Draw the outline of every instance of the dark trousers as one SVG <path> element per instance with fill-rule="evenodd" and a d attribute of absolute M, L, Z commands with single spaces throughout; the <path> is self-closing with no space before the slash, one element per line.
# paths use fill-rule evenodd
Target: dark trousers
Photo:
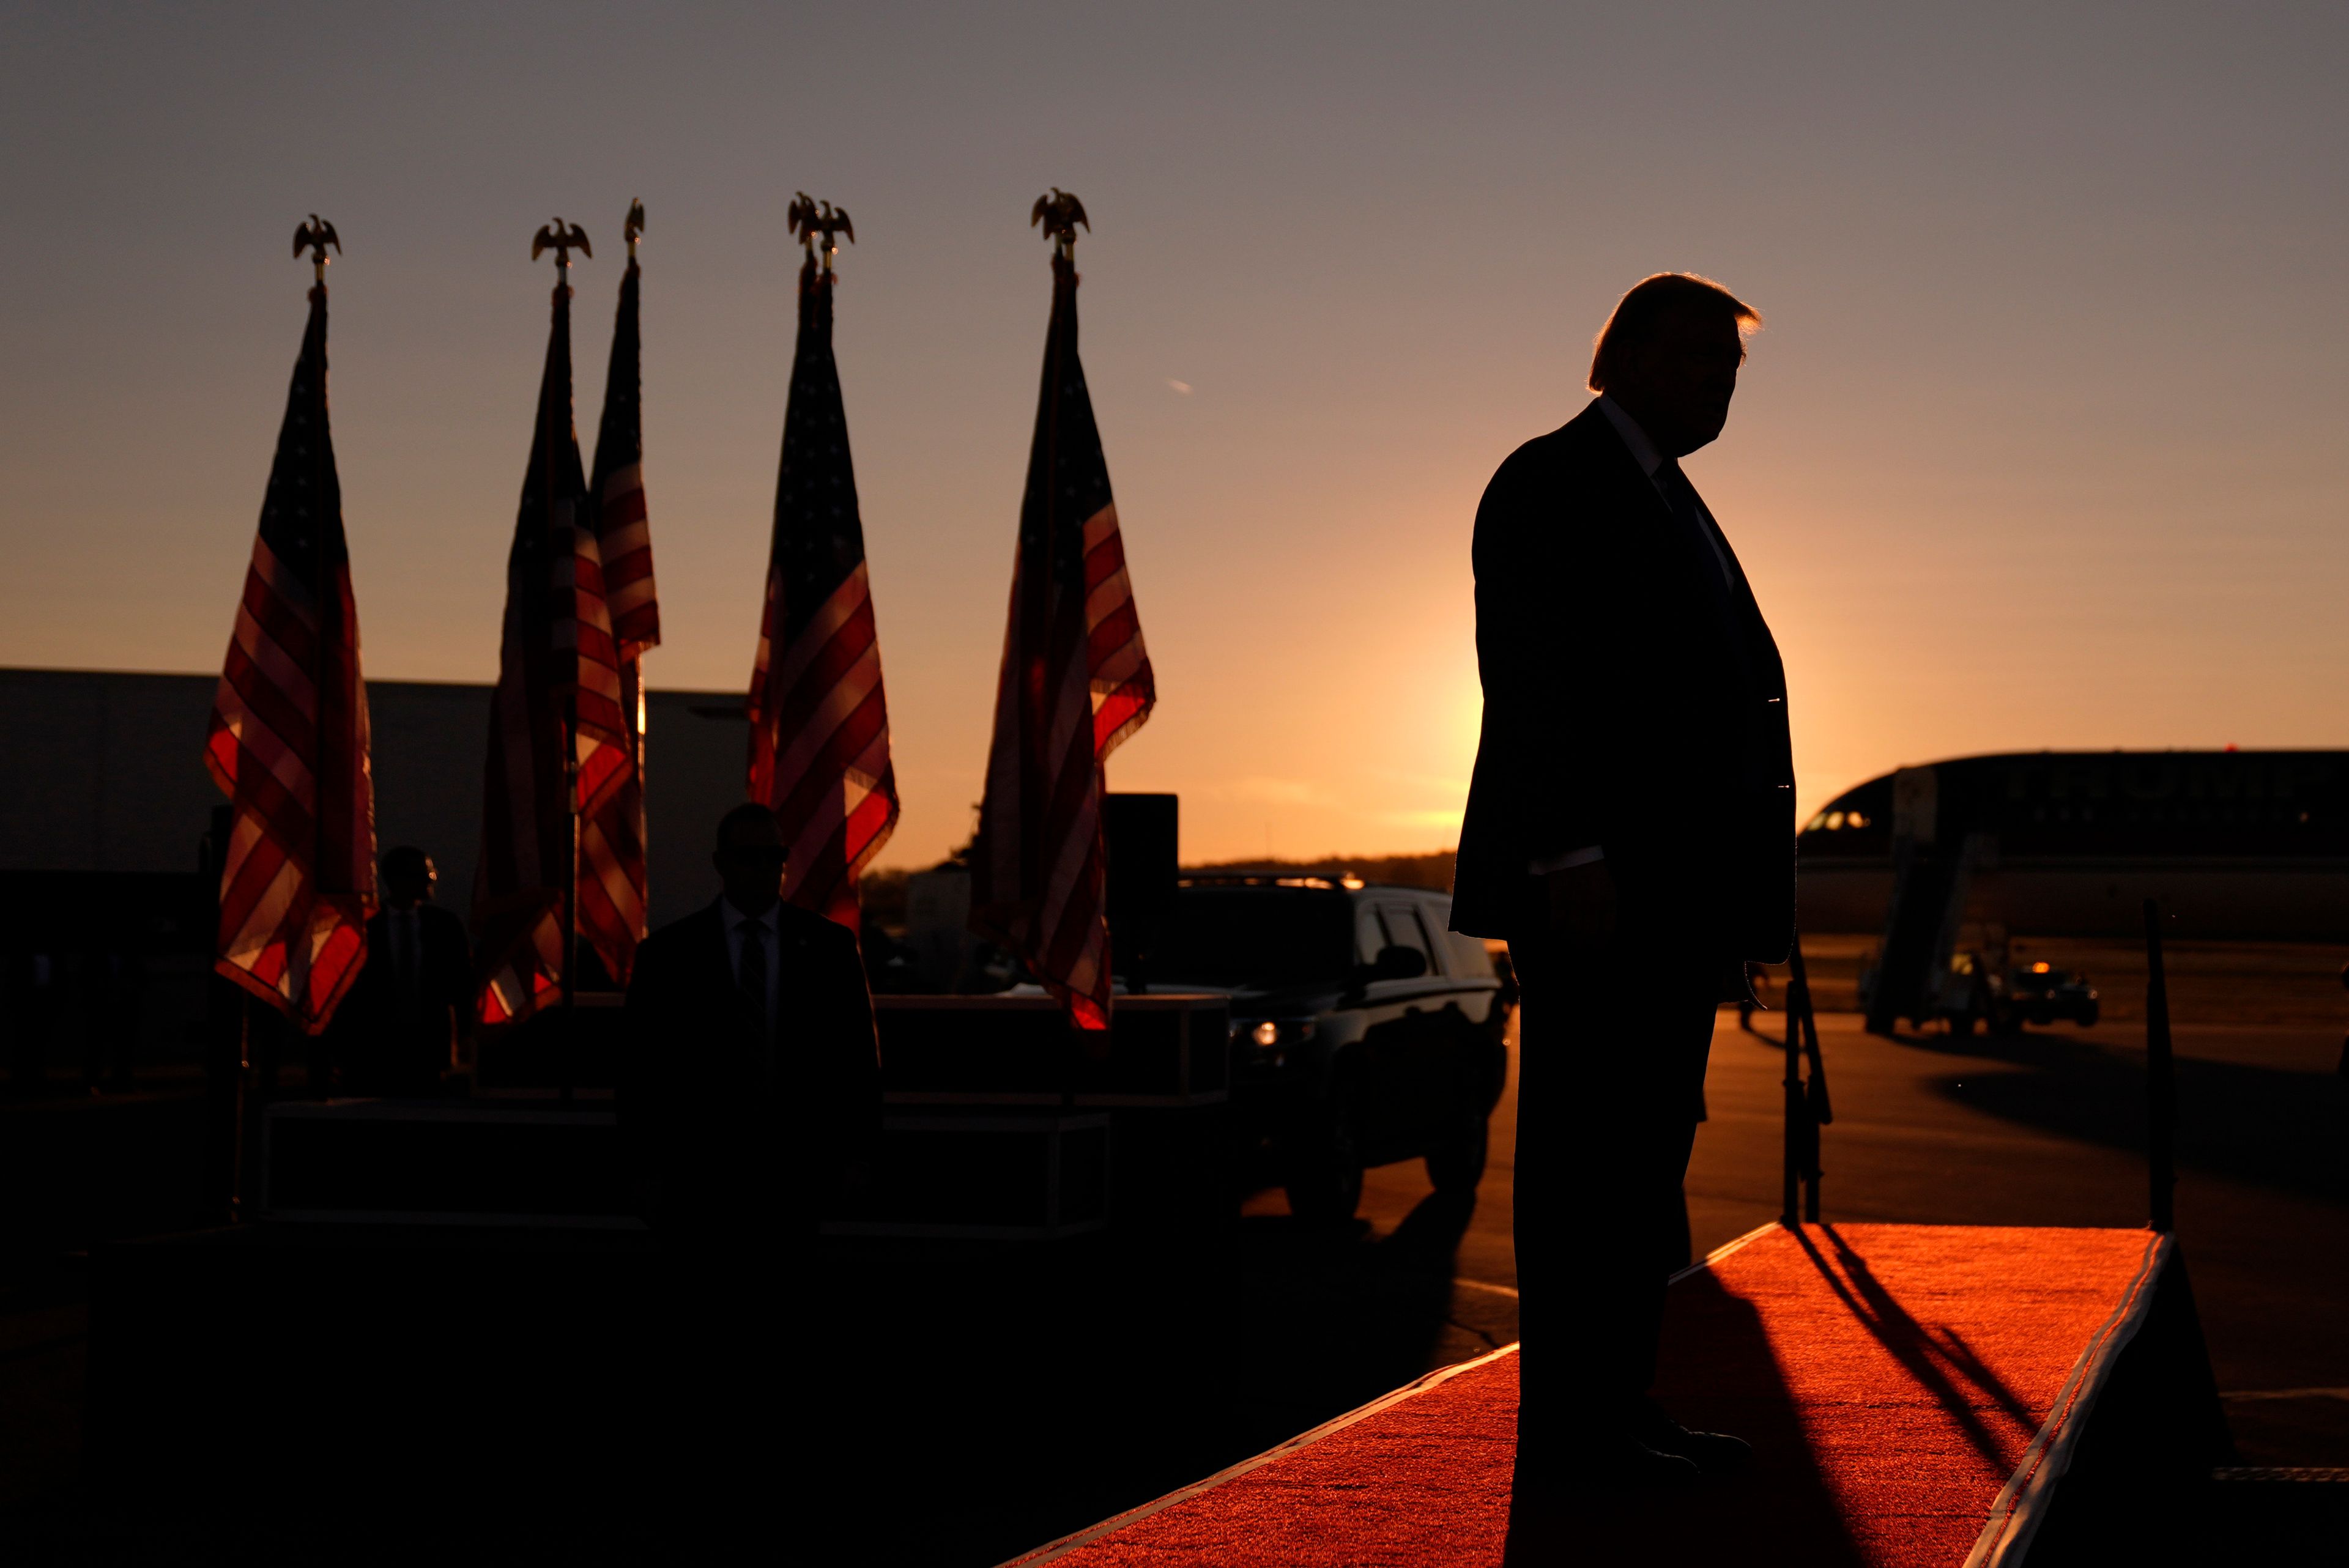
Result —
<path fill-rule="evenodd" d="M 444 1091 L 443 1075 L 450 1066 L 452 1026 L 448 1008 L 440 1008 L 437 1016 L 419 1016 L 416 1008 L 388 1004 L 381 991 L 356 995 L 345 1005 L 351 1014 L 345 1027 L 320 1037 L 312 1063 L 326 1057 L 326 1072 L 314 1071 L 314 1080 L 338 1079 L 345 1093 L 396 1099 L 438 1099 Z"/>
<path fill-rule="evenodd" d="M 791 1561 L 779 1543 L 805 1532 L 792 1518 L 807 1507 L 799 1447 L 811 1430 L 808 1394 L 787 1377 L 785 1368 L 806 1356 L 801 1315 L 813 1240 L 781 1233 L 772 1215 L 743 1214 L 739 1223 L 663 1233 L 661 1260 L 666 1285 L 659 1313 L 648 1326 L 657 1337 L 646 1364 L 655 1381 L 646 1403 L 651 1412 L 638 1469 L 651 1493 L 646 1500 L 678 1562 L 744 1561 L 750 1542 L 766 1541 L 766 1561 Z"/>
<path fill-rule="evenodd" d="M 1688 1261 L 1689 1242 L 1682 1184 L 1695 1133 L 1723 967 L 1710 944 L 1643 936 L 1631 928 L 1601 954 L 1569 954 L 1546 931 L 1511 938 L 1511 955 L 1522 991 L 1514 1223 L 1521 1322 L 1519 1449 L 1567 1453 L 1588 1437 L 1626 1430 L 1653 1379 L 1667 1277 Z"/>

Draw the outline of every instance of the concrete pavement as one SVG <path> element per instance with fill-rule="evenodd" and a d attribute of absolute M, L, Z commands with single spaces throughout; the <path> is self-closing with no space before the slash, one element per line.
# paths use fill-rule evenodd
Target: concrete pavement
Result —
<path fill-rule="evenodd" d="M 790 1517 L 824 1522 L 873 1563 L 986 1565 L 1215 1471 L 1413 1378 L 1516 1337 L 1509 1203 L 1516 1105 L 1506 1098 L 1495 1117 L 1491 1172 L 1473 1206 L 1435 1198 L 1416 1161 L 1370 1172 L 1361 1222 L 1333 1231 L 1297 1225 L 1277 1190 L 1255 1194 L 1228 1233 L 1178 1238 L 1096 1238 L 1063 1247 L 829 1244 L 812 1256 L 782 1336 L 807 1375 L 803 1405 L 778 1414 L 778 1431 L 815 1439 L 814 1473 L 790 1478 Z M 2248 1461 L 2305 1466 L 2349 1463 L 2349 1336 L 2338 1332 L 2349 1283 L 2349 1081 L 2335 1076 L 2337 1026 L 2181 1024 L 2178 1222 L 2222 1389 Z M 1825 1133 L 1827 1219 L 2135 1226 L 2145 1219 L 2142 1054 L 2137 1025 L 2125 1021 L 2085 1032 L 2062 1026 L 2009 1039 L 1864 1036 L 1850 1014 L 1826 1015 L 1823 1039 L 1839 1120 Z M 1695 1246 L 1707 1249 L 1776 1215 L 1780 1055 L 1723 1012 L 1690 1184 Z M 74 1291 L 34 1293 L 38 1275 L 14 1279 L 0 1382 L 11 1460 L 58 1478 L 75 1465 L 66 1420 L 80 1358 Z M 0 1535 L 88 1544 L 102 1520 L 90 1485 L 59 1493 L 52 1484 L 0 1503 Z M 213 1535 L 214 1528 L 175 1518 L 154 1524 L 155 1539 Z M 250 1511 L 222 1516 L 217 1531 L 250 1528 Z M 413 1522 L 427 1546 L 438 1527 L 429 1511 Z M 500 1520 L 528 1535 L 527 1513 Z"/>
<path fill-rule="evenodd" d="M 2176 1030 L 2179 1106 L 2178 1223 L 2220 1385 L 2249 1464 L 2349 1466 L 2349 1080 L 2336 1075 L 2340 1034 L 2323 1026 L 2180 1024 Z M 2127 1226 L 2144 1224 L 2147 1212 L 2142 1027 L 2133 1022 L 2030 1030 L 2016 1037 L 1870 1036 L 1847 1013 L 1821 1015 L 1822 1043 L 1837 1121 L 1823 1132 L 1824 1218 L 1933 1223 Z M 1778 1215 L 1782 1054 L 1777 1041 L 1744 1033 L 1726 1008 L 1720 1015 L 1706 1088 L 1710 1118 L 1699 1133 L 1688 1184 L 1693 1245 L 1701 1253 Z M 1456 1360 L 1516 1335 L 1508 1177 L 1515 1140 L 1515 1079 L 1494 1120 L 1493 1165 L 1456 1253 L 1457 1286 L 1435 1361 Z M 1416 1162 L 1371 1171 L 1362 1211 L 1373 1245 L 1432 1191 Z M 1278 1213 L 1286 1207 L 1276 1191 L 1250 1199 L 1251 1213 Z M 1782 1028 L 1783 1014 L 1757 1015 L 1756 1027 Z"/>

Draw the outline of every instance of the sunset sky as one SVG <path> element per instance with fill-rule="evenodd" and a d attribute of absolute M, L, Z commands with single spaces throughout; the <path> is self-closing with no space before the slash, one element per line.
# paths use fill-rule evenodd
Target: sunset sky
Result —
<path fill-rule="evenodd" d="M 794 321 L 785 204 L 801 189 L 849 209 L 861 242 L 842 255 L 837 348 L 856 459 L 905 815 L 883 864 L 926 864 L 967 833 L 978 794 L 1050 281 L 1027 209 L 1052 183 L 1081 194 L 1096 227 L 1078 246 L 1084 352 L 1160 693 L 1158 715 L 1112 762 L 1112 788 L 1181 791 L 1187 858 L 1436 849 L 1454 842 L 1477 730 L 1468 537 L 1478 492 L 1509 449 L 1578 410 L 1591 335 L 1625 286 L 1664 268 L 1713 275 L 1766 313 L 1726 436 L 1687 465 L 1740 552 L 1787 658 L 1803 809 L 1902 761 L 2011 748 L 2349 746 L 2349 315 L 2342 300 L 2349 233 L 2349 10 L 2336 5 L 1337 5 L 6 6 L 0 511 L 12 582 L 0 665 L 217 670 L 248 552 L 309 281 L 288 237 L 313 210 L 336 222 L 348 252 L 331 270 L 334 419 L 369 676 L 487 682 L 544 335 L 551 267 L 528 261 L 530 233 L 557 212 L 588 229 L 597 257 L 576 266 L 580 419 L 593 433 L 629 198 L 644 200 L 646 469 L 667 640 L 647 666 L 656 686 L 741 688 L 751 666 Z"/>

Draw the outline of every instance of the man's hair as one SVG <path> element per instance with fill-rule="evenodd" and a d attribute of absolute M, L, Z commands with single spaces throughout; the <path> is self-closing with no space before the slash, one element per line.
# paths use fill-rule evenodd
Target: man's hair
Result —
<path fill-rule="evenodd" d="M 1665 321 L 1682 315 L 1714 316 L 1734 323 L 1743 335 L 1762 327 L 1764 319 L 1757 311 L 1713 282 L 1692 273 L 1661 273 L 1644 278 L 1623 295 L 1596 337 L 1588 387 L 1594 393 L 1603 392 L 1626 360 L 1653 341 Z"/>
<path fill-rule="evenodd" d="M 752 823 L 762 823 L 771 829 L 779 829 L 778 820 L 771 809 L 762 803 L 752 801 L 738 805 L 728 811 L 719 820 L 717 829 L 715 848 L 721 852 L 729 849 L 735 835 L 742 828 Z"/>
<path fill-rule="evenodd" d="M 429 862 L 429 856 L 422 848 L 404 843 L 384 851 L 379 863 L 382 873 L 387 881 L 407 874 L 421 877 Z"/>

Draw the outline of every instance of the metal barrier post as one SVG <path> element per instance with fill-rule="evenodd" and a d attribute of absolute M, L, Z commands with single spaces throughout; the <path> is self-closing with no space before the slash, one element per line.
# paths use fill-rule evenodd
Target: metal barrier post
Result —
<path fill-rule="evenodd" d="M 1802 1173 L 1807 1162 L 1803 1157 L 1807 1110 L 1801 1077 L 1801 1040 L 1798 1007 L 1795 1003 L 1795 984 L 1790 977 L 1785 1026 L 1784 1055 L 1784 1145 L 1782 1161 L 1782 1225 L 1793 1230 L 1800 1222 Z"/>
<path fill-rule="evenodd" d="M 1805 1221 L 1816 1223 L 1820 1218 L 1820 1188 L 1823 1176 L 1820 1129 L 1834 1121 L 1806 968 L 1797 936 L 1790 953 L 1790 980 L 1787 995 L 1792 1022 L 1798 1022 L 1809 1069 L 1802 1098 L 1806 1134 L 1801 1173 L 1804 1194 Z"/>
<path fill-rule="evenodd" d="M 2167 1233 L 2174 1230 L 2176 1091 L 2170 1024 L 2158 899 L 2144 902 L 2148 973 L 2147 998 L 2146 1035 L 2148 1110 L 2147 1141 L 2150 1222 L 2155 1231 Z"/>

